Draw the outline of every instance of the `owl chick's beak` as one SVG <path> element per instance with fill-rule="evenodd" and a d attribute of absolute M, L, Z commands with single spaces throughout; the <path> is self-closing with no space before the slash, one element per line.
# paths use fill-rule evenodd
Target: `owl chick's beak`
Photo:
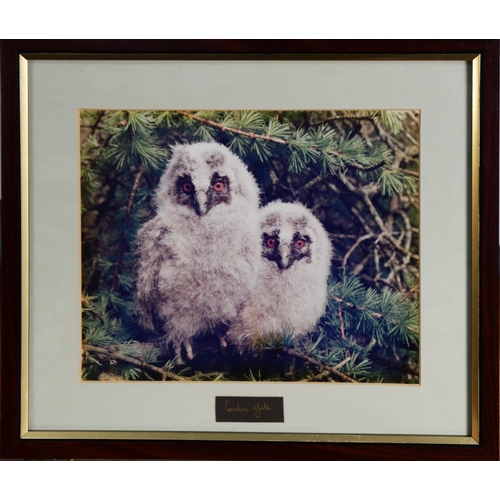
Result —
<path fill-rule="evenodd" d="M 209 208 L 207 204 L 207 195 L 204 191 L 199 191 L 196 195 L 196 202 L 195 210 L 198 215 L 201 216 L 205 215 L 208 212 Z"/>
<path fill-rule="evenodd" d="M 279 268 L 283 270 L 287 269 L 291 266 L 292 262 L 290 260 L 290 248 L 286 245 L 282 244 L 284 245 L 280 245 L 279 250 L 279 257 L 277 263 Z"/>

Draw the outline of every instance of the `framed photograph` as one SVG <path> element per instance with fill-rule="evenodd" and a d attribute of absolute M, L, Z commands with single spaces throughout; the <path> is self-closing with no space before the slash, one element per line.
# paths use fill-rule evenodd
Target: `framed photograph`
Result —
<path fill-rule="evenodd" d="M 226 111 L 80 110 L 82 218 L 82 379 L 89 381 L 208 381 L 327 382 L 419 384 L 419 172 L 420 114 L 418 110 Z"/>
<path fill-rule="evenodd" d="M 7 458 L 283 459 L 352 459 L 499 460 L 499 447 L 498 88 L 499 41 L 135 41 L 2 41 L 2 385 L 1 456 Z"/>

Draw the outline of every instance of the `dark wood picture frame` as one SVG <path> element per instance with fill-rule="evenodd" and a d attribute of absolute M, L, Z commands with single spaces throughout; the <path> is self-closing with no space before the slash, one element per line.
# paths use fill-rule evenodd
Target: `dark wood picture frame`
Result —
<path fill-rule="evenodd" d="M 0 367 L 1 371 L 0 459 L 149 459 L 242 460 L 499 460 L 499 273 L 498 250 L 499 220 L 499 40 L 167 40 L 5 40 L 1 44 L 2 178 L 2 310 Z M 182 59 L 215 55 L 243 59 L 325 59 L 343 57 L 354 59 L 368 56 L 383 60 L 430 58 L 434 55 L 447 56 L 480 56 L 480 157 L 479 180 L 479 437 L 478 444 L 313 443 L 309 442 L 235 441 L 88 439 L 21 439 L 21 290 L 22 286 L 21 231 L 21 154 L 19 56 L 28 54 L 47 55 L 52 58 L 84 54 L 89 58 L 111 57 L 136 58 L 175 57 Z"/>

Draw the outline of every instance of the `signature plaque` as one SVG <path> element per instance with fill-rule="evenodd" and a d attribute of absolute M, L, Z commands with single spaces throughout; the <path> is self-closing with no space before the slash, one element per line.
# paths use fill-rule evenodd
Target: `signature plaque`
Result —
<path fill-rule="evenodd" d="M 216 422 L 284 422 L 284 412 L 283 397 L 221 397 L 217 396 L 215 401 L 216 413 Z"/>

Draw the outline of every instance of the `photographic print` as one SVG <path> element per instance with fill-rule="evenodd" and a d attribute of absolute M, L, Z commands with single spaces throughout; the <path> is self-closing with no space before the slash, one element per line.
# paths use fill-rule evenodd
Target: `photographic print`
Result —
<path fill-rule="evenodd" d="M 419 336 L 419 208 L 420 114 L 419 110 L 308 110 L 284 111 L 116 110 L 80 109 L 82 276 L 82 381 L 215 381 L 418 384 L 420 379 Z"/>

